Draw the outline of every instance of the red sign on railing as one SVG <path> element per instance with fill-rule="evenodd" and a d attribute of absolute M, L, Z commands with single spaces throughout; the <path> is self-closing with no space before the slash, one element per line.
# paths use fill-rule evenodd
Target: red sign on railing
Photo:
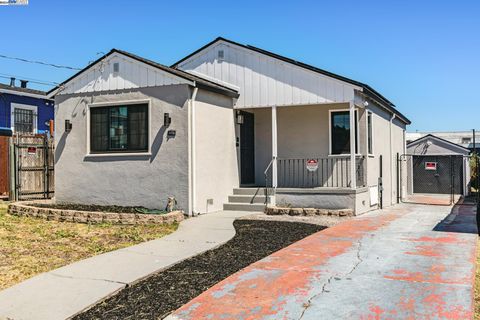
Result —
<path fill-rule="evenodd" d="M 313 172 L 317 170 L 318 168 L 318 161 L 315 159 L 308 159 L 306 162 L 306 169 L 311 172 Z"/>

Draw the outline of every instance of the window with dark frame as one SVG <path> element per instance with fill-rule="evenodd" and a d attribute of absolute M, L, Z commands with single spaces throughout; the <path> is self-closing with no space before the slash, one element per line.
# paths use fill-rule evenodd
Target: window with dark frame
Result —
<path fill-rule="evenodd" d="M 372 114 L 371 112 L 367 112 L 367 150 L 369 155 L 373 154 L 373 140 L 372 121 Z"/>
<path fill-rule="evenodd" d="M 349 111 L 332 111 L 331 114 L 331 154 L 350 154 L 350 115 Z M 357 117 L 358 119 L 357 111 L 355 111 L 355 122 L 357 125 L 355 125 L 355 153 L 358 153 L 358 136 L 357 136 L 358 124 Z"/>
<path fill-rule="evenodd" d="M 90 108 L 90 153 L 117 153 L 148 152 L 148 104 L 136 104 L 134 105 L 122 105 L 116 106 L 94 107 Z"/>

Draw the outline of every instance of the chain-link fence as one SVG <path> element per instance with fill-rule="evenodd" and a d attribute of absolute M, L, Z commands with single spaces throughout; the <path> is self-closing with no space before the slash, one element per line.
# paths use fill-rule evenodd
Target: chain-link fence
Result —
<path fill-rule="evenodd" d="M 470 194 L 471 179 L 470 160 L 470 156 L 456 155 L 401 155 L 398 160 L 399 198 L 402 202 L 448 205 L 456 203 L 461 196 L 465 196 Z"/>

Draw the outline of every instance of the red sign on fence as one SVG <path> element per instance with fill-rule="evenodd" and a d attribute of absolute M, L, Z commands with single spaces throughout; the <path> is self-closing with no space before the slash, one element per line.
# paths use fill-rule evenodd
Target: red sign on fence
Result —
<path fill-rule="evenodd" d="M 27 151 L 29 155 L 30 154 L 36 154 L 37 148 L 35 147 L 28 147 Z"/>
<path fill-rule="evenodd" d="M 437 169 L 437 162 L 425 162 L 425 170 L 429 170 L 436 171 Z"/>

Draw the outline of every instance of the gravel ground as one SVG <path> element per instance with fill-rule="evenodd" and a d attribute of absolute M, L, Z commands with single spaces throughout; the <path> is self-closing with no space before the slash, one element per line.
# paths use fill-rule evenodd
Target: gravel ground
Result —
<path fill-rule="evenodd" d="M 233 222 L 237 233 L 231 240 L 219 247 L 186 260 L 153 275 L 123 290 L 73 318 L 77 320 L 104 319 L 161 319 L 215 284 L 254 262 L 266 257 L 270 254 L 326 227 L 313 224 L 280 221 L 242 220 Z"/>

